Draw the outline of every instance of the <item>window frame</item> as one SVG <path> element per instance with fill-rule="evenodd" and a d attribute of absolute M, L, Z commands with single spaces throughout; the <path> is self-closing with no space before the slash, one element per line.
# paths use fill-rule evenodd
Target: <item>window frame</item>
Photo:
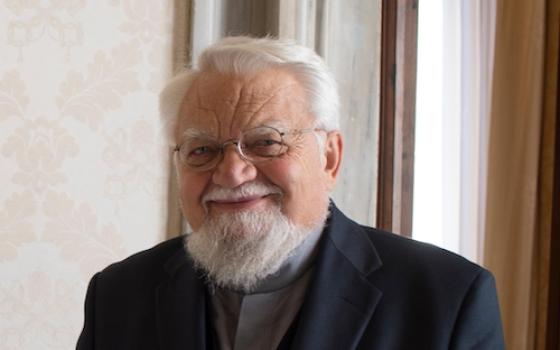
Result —
<path fill-rule="evenodd" d="M 377 208 L 377 228 L 389 231 L 408 237 L 412 235 L 412 216 L 414 173 L 414 141 L 417 53 L 418 7 L 418 0 L 382 0 L 381 62 L 379 154 Z"/>

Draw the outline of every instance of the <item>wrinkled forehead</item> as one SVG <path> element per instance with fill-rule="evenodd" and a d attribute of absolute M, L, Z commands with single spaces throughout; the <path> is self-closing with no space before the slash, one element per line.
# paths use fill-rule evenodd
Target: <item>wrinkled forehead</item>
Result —
<path fill-rule="evenodd" d="M 201 72 L 195 79 L 185 96 L 181 110 L 178 128 L 179 135 L 187 129 L 197 129 L 217 137 L 231 135 L 250 128 L 266 125 L 287 128 L 298 127 L 301 121 L 307 122 L 309 110 L 305 92 L 302 86 L 293 74 L 285 70 L 279 69 L 269 69 L 250 75 L 239 75 L 210 72 Z"/>

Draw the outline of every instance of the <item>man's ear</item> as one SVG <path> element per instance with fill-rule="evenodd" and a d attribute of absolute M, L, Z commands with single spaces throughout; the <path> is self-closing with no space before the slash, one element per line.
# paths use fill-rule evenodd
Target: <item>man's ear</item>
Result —
<path fill-rule="evenodd" d="M 336 179 L 338 174 L 342 157 L 343 145 L 342 137 L 339 131 L 331 131 L 327 133 L 324 151 L 325 160 L 324 165 L 324 172 L 327 181 L 326 184 L 329 191 L 333 189 L 336 183 Z"/>

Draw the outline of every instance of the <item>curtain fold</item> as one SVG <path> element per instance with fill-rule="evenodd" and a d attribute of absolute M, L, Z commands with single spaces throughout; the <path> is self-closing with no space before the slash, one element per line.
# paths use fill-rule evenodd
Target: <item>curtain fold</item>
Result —
<path fill-rule="evenodd" d="M 552 196 L 553 149 L 554 141 L 553 127 L 556 112 L 558 1 L 544 0 L 497 0 L 495 53 L 489 138 L 484 263 L 495 275 L 497 282 L 507 349 L 545 349 L 544 338 L 546 323 L 548 284 L 548 274 Z"/>

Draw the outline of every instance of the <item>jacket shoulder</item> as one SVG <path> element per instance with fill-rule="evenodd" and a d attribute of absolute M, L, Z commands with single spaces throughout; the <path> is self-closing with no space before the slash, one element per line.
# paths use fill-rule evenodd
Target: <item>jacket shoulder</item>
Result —
<path fill-rule="evenodd" d="M 376 248 L 381 258 L 384 263 L 390 263 L 397 260 L 400 264 L 405 264 L 410 263 L 416 265 L 422 265 L 427 264 L 432 265 L 449 264 L 456 267 L 461 267 L 467 270 L 478 270 L 482 267 L 455 253 L 428 243 L 426 243 L 392 233 L 365 226 L 361 226 L 362 230 L 364 231 L 371 242 Z"/>
<path fill-rule="evenodd" d="M 493 280 L 491 273 L 482 267 L 457 254 L 433 245 L 369 227 L 361 226 L 382 261 L 382 265 L 375 277 L 381 283 L 385 285 L 398 285 L 405 290 L 409 287 L 415 290 L 430 289 L 433 295 L 450 295 L 455 293 L 462 294 L 468 291 L 479 278 Z"/>
<path fill-rule="evenodd" d="M 478 348 L 493 349 L 504 349 L 499 309 L 494 278 L 488 270 L 454 253 L 432 245 L 382 231 L 366 227 L 362 227 L 374 246 L 382 261 L 382 265 L 377 272 L 370 276 L 370 280 L 383 291 L 383 300 L 376 315 L 385 320 L 393 314 L 406 314 L 413 325 L 408 333 L 411 338 L 416 337 L 421 338 L 428 334 L 434 334 L 430 339 L 434 344 L 425 343 L 427 348 L 440 348 L 435 345 L 435 338 L 442 344 L 441 348 L 466 349 Z"/>
<path fill-rule="evenodd" d="M 121 261 L 109 265 L 98 274 L 98 286 L 103 287 L 104 285 L 115 286 L 127 286 L 128 288 L 142 284 L 150 283 L 151 284 L 156 283 L 167 275 L 165 269 L 167 261 L 174 256 L 178 254 L 183 255 L 185 260 L 187 259 L 183 246 L 184 235 L 163 242 L 149 249 L 136 253 Z"/>

